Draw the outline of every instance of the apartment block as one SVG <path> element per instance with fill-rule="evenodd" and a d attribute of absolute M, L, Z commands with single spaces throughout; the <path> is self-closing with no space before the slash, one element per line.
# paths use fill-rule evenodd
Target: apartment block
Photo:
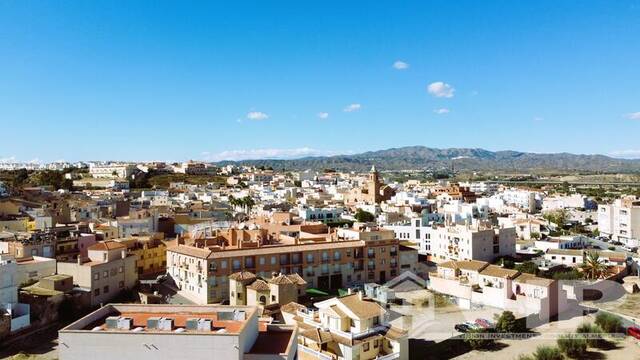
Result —
<path fill-rule="evenodd" d="M 463 225 L 458 224 L 454 225 L 438 225 L 427 228 L 425 238 L 420 246 L 421 250 L 425 251 L 430 256 L 433 261 L 438 262 L 450 260 L 476 260 L 492 262 L 495 258 L 503 256 L 512 256 L 515 254 L 516 234 L 515 228 L 496 228 L 476 222 L 474 225 L 467 224 Z"/>
<path fill-rule="evenodd" d="M 601 235 L 608 236 L 613 240 L 622 242 L 629 246 L 638 246 L 640 237 L 640 198 L 633 196 L 628 196 L 620 199 L 616 199 L 612 204 L 598 206 L 598 228 Z"/>
<path fill-rule="evenodd" d="M 367 282 L 383 283 L 399 274 L 399 241 L 395 239 L 393 231 L 375 228 L 361 229 L 340 229 L 329 234 L 325 225 L 306 228 L 299 225 L 280 226 L 275 238 L 267 229 L 247 231 L 231 229 L 221 236 L 204 241 L 197 241 L 190 245 L 181 244 L 167 248 L 167 274 L 173 278 L 182 295 L 199 304 L 218 302 L 228 299 L 229 290 L 227 278 L 234 272 L 247 271 L 268 279 L 272 273 L 300 275 L 309 286 L 324 289 L 335 289 Z"/>

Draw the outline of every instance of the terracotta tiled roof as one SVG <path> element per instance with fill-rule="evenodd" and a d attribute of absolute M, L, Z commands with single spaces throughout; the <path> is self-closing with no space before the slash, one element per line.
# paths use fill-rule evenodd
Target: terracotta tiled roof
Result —
<path fill-rule="evenodd" d="M 237 272 L 230 275 L 229 274 L 229 279 L 230 279 L 243 282 L 256 279 L 256 275 L 250 272 L 246 271 L 240 271 L 242 272 Z"/>
<path fill-rule="evenodd" d="M 282 312 L 292 313 L 294 314 L 299 310 L 306 310 L 306 307 L 302 305 L 295 302 L 291 302 L 282 306 L 281 309 Z"/>
<path fill-rule="evenodd" d="M 269 286 L 264 280 L 258 279 L 248 286 L 247 287 L 248 289 L 252 289 L 258 291 L 266 291 L 270 290 Z"/>
<path fill-rule="evenodd" d="M 474 271 L 480 271 L 485 268 L 490 264 L 484 261 L 472 260 L 462 260 L 460 261 L 448 261 L 437 265 L 439 267 L 465 270 Z"/>
<path fill-rule="evenodd" d="M 375 302 L 367 300 L 362 300 L 359 298 L 359 294 L 355 294 L 349 295 L 342 297 L 336 299 L 341 303 L 357 316 L 360 319 L 367 319 L 376 316 L 380 315 L 386 311 L 383 308 Z"/>
<path fill-rule="evenodd" d="M 119 242 L 115 241 L 102 241 L 104 242 L 99 242 L 87 248 L 89 250 L 107 251 L 112 250 L 122 249 L 126 249 L 125 245 Z"/>
<path fill-rule="evenodd" d="M 499 266 L 493 265 L 489 265 L 480 272 L 481 275 L 503 278 L 513 278 L 520 273 L 516 270 L 503 268 Z"/>
<path fill-rule="evenodd" d="M 518 283 L 534 285 L 546 287 L 550 286 L 556 280 L 538 277 L 532 274 L 526 273 L 521 273 L 521 274 L 517 276 L 514 280 L 514 282 Z"/>

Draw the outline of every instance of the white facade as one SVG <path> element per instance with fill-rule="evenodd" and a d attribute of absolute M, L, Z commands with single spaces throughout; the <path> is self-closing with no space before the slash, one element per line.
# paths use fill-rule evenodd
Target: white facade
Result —
<path fill-rule="evenodd" d="M 89 167 L 89 173 L 95 178 L 128 178 L 133 172 L 136 168 L 135 165 L 127 164 L 101 164 L 91 163 Z"/>
<path fill-rule="evenodd" d="M 640 237 L 640 200 L 635 197 L 627 197 L 615 200 L 613 204 L 607 205 L 598 205 L 598 228 L 601 235 L 608 236 L 615 241 L 619 241 L 631 246 L 637 246 L 637 242 Z"/>
<path fill-rule="evenodd" d="M 455 225 L 451 226 L 439 226 L 426 229 L 426 237 L 423 244 L 420 245 L 420 249 L 431 255 L 433 261 L 460 260 L 478 260 L 492 262 L 495 258 L 505 256 L 514 256 L 516 249 L 516 233 L 515 228 L 503 228 L 499 229 L 487 228 L 482 228 L 477 225 Z"/>

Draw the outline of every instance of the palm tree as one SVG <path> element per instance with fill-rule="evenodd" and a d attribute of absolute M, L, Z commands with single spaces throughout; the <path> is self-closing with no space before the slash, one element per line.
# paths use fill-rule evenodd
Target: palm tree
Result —
<path fill-rule="evenodd" d="M 595 280 L 604 277 L 607 271 L 607 267 L 604 263 L 600 262 L 598 253 L 594 251 L 591 251 L 586 254 L 587 255 L 582 268 L 587 279 Z"/>

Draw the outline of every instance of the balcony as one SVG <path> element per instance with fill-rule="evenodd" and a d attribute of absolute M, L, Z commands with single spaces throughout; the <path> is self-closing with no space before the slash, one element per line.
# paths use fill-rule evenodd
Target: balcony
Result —
<path fill-rule="evenodd" d="M 374 359 L 379 360 L 388 360 L 397 359 L 400 357 L 400 353 L 398 352 L 394 352 L 396 353 L 393 353 L 385 355 L 379 355 Z"/>
<path fill-rule="evenodd" d="M 375 270 L 375 265 L 368 265 L 367 268 L 369 270 Z"/>
<path fill-rule="evenodd" d="M 370 253 L 366 256 L 370 259 L 376 258 L 375 257 L 375 253 Z"/>
<path fill-rule="evenodd" d="M 298 348 L 300 351 L 320 360 L 335 360 L 338 358 L 336 355 L 328 353 L 329 352 L 323 352 L 314 350 L 301 344 L 298 344 Z"/>

